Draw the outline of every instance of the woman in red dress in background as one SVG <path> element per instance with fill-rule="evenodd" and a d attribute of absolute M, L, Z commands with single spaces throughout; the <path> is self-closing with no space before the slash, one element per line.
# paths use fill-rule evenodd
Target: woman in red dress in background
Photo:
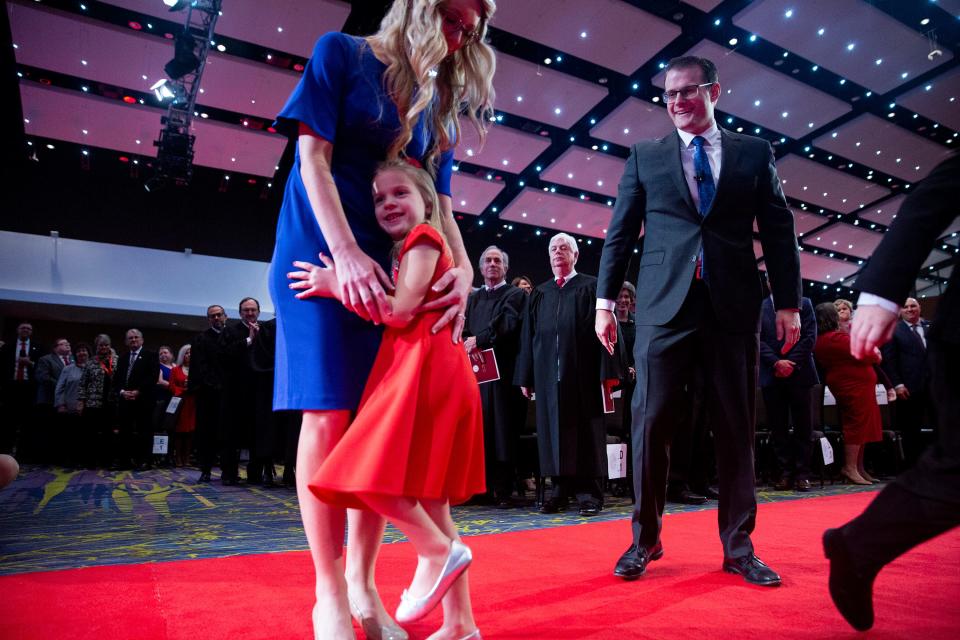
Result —
<path fill-rule="evenodd" d="M 874 359 L 855 360 L 850 351 L 850 334 L 840 329 L 840 318 L 834 303 L 828 302 L 816 306 L 818 336 L 814 349 L 814 354 L 817 364 L 825 375 L 825 381 L 836 399 L 840 414 L 844 439 L 844 463 L 841 473 L 852 484 L 869 485 L 876 481 L 863 469 L 864 444 L 882 440 L 882 428 L 880 412 L 876 399 L 877 376 L 873 368 L 880 360 L 880 351 L 875 349 Z"/>
<path fill-rule="evenodd" d="M 177 364 L 171 371 L 169 381 L 169 391 L 176 397 L 180 397 L 183 405 L 180 409 L 174 436 L 174 464 L 179 467 L 188 466 L 193 443 L 193 434 L 195 430 L 195 398 L 191 395 L 186 395 L 191 353 L 191 345 L 187 344 L 182 346 L 178 354 Z"/>

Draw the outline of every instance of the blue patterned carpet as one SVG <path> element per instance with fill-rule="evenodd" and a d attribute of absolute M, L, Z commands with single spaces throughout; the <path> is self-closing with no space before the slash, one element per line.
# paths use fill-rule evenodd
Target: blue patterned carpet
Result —
<path fill-rule="evenodd" d="M 215 476 L 212 484 L 193 484 L 199 473 L 194 469 L 161 469 L 143 472 L 71 471 L 59 468 L 26 466 L 15 482 L 0 492 L 0 574 L 118 564 L 154 562 L 307 549 L 295 493 L 292 489 L 266 489 L 253 486 L 223 487 Z M 628 498 L 608 498 L 603 514 L 591 519 L 579 517 L 575 510 L 554 515 L 539 514 L 531 503 L 507 510 L 476 506 L 454 507 L 454 517 L 463 535 L 473 535 L 582 524 L 586 522 L 629 519 L 632 508 Z M 875 489 L 845 485 L 830 485 L 806 494 L 759 490 L 759 502 L 797 499 Z M 701 507 L 668 504 L 667 513 L 716 508 L 715 500 Z M 386 543 L 404 539 L 400 533 L 388 526 Z"/>

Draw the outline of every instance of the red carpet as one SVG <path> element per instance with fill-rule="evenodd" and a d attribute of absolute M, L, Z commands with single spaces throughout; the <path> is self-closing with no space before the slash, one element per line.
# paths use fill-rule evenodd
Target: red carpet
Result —
<path fill-rule="evenodd" d="M 826 590 L 827 572 L 819 541 L 823 529 L 849 519 L 867 505 L 872 493 L 761 504 L 758 530 L 753 536 L 762 557 L 785 577 L 783 586 L 774 590 L 748 586 L 738 577 L 721 572 L 714 511 L 667 516 L 663 536 L 666 553 L 639 582 L 626 583 L 610 575 L 615 561 L 629 542 L 629 522 L 621 521 L 468 538 L 476 559 L 470 573 L 476 615 L 485 638 L 765 638 L 839 638 L 856 636 L 833 609 Z M 307 553 L 300 552 L 12 575 L 0 578 L 0 639 L 188 640 L 309 638 L 312 568 Z M 888 567 L 875 584 L 876 623 L 872 638 L 956 639 L 960 623 L 960 530 L 925 544 Z M 412 549 L 404 543 L 383 546 L 377 577 L 388 608 L 394 606 L 414 564 Z M 441 623 L 439 610 L 409 629 L 412 638 L 424 638 Z"/>

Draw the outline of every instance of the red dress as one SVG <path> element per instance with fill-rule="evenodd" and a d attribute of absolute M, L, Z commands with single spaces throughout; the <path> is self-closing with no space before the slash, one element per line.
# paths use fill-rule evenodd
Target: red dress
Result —
<path fill-rule="evenodd" d="M 872 364 L 855 359 L 850 352 L 850 334 L 836 329 L 818 336 L 814 349 L 814 355 L 818 364 L 825 373 L 826 382 L 837 401 L 840 412 L 845 444 L 863 444 L 882 440 L 882 421 L 876 398 L 877 377 Z"/>
<path fill-rule="evenodd" d="M 342 438 L 311 480 L 310 489 L 323 501 L 342 507 L 365 508 L 363 494 L 449 500 L 454 505 L 485 491 L 482 415 L 478 386 L 462 344 L 452 344 L 451 325 L 434 335 L 430 330 L 443 311 L 433 311 L 417 315 L 405 328 L 387 326 L 355 418 Z M 416 243 L 432 244 L 441 251 L 431 282 L 455 265 L 442 238 L 433 227 L 422 224 L 414 228 L 404 241 L 398 259 Z M 425 300 L 441 296 L 429 289 Z"/>
<path fill-rule="evenodd" d="M 183 405 L 177 418 L 176 433 L 189 433 L 195 431 L 195 399 L 193 395 L 186 395 L 188 377 L 182 366 L 175 366 L 171 371 L 169 382 L 169 388 L 172 394 L 177 397 L 181 397 L 181 401 Z"/>

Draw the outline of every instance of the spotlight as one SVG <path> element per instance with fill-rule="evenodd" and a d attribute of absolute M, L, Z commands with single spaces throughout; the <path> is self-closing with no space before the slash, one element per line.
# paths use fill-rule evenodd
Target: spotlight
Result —
<path fill-rule="evenodd" d="M 174 12 L 181 11 L 195 2 L 195 0 L 163 0 L 164 4 L 169 7 L 169 12 Z"/>
<path fill-rule="evenodd" d="M 195 41 L 192 35 L 186 29 L 176 36 L 175 45 L 175 57 L 165 65 L 164 69 L 171 80 L 177 80 L 186 75 L 196 70 L 200 64 L 200 59 L 194 54 Z"/>
<path fill-rule="evenodd" d="M 149 88 L 154 92 L 157 100 L 161 102 L 166 99 L 172 99 L 176 97 L 174 93 L 167 84 L 167 79 L 162 79 Z"/>

